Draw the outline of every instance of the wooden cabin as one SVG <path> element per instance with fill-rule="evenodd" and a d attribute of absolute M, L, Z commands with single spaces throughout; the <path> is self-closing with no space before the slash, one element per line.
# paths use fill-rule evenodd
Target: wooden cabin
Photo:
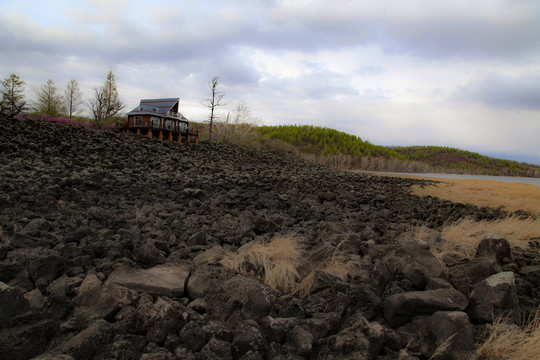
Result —
<path fill-rule="evenodd" d="M 179 111 L 179 98 L 164 98 L 162 99 L 145 99 L 141 100 L 139 106 L 126 114 L 128 118 L 124 128 L 127 131 L 146 135 L 151 138 L 156 137 L 161 140 L 166 139 L 180 142 L 193 140 L 198 141 L 198 134 L 193 129 L 189 129 L 189 120 L 182 115 Z"/>

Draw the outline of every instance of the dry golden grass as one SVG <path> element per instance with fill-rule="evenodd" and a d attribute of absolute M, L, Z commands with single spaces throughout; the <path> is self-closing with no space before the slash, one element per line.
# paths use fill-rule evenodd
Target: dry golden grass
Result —
<path fill-rule="evenodd" d="M 493 221 L 475 221 L 470 218 L 465 218 L 453 223 L 447 223 L 439 233 L 424 226 L 419 227 L 415 229 L 414 238 L 420 240 L 426 240 L 430 245 L 432 253 L 440 259 L 446 254 L 451 253 L 456 253 L 470 258 L 474 257 L 479 244 L 487 233 L 492 233 L 503 237 L 509 242 L 512 247 L 528 248 L 530 239 L 540 236 L 540 221 L 533 217 L 523 218 L 516 216 L 513 216 Z"/>
<path fill-rule="evenodd" d="M 475 356 L 472 358 L 476 360 L 493 359 L 524 360 L 537 359 L 540 355 L 540 306 L 534 315 L 527 323 L 523 329 L 516 325 L 499 318 L 494 322 L 490 329 L 489 333 L 485 339 L 478 347 Z"/>
<path fill-rule="evenodd" d="M 469 203 L 479 206 L 487 206 L 493 208 L 497 208 L 501 206 L 510 211 L 521 210 L 525 210 L 534 214 L 540 215 L 540 187 L 534 185 L 517 183 L 510 183 L 498 181 L 467 179 L 430 179 L 435 180 L 442 181 L 436 184 L 423 187 L 415 185 L 411 188 L 412 194 L 423 196 L 432 196 L 456 202 Z"/>
<path fill-rule="evenodd" d="M 249 247 L 242 249 L 237 253 L 229 253 L 219 262 L 225 267 L 243 274 L 252 274 L 263 280 L 265 284 L 278 291 L 285 294 L 294 294 L 303 297 L 307 296 L 314 282 L 316 270 L 323 270 L 345 280 L 347 274 L 354 266 L 346 254 L 338 249 L 329 253 L 325 260 L 321 263 L 306 276 L 302 278 L 296 269 L 300 264 L 303 249 L 300 241 L 291 236 L 277 238 L 266 244 L 255 244 Z"/>
<path fill-rule="evenodd" d="M 453 338 L 458 334 L 456 333 L 455 333 L 443 341 L 437 348 L 432 355 L 429 360 L 434 360 L 445 357 L 445 353 L 448 348 L 452 343 Z"/>
<path fill-rule="evenodd" d="M 298 259 L 300 258 L 302 246 L 296 239 L 292 237 L 282 237 L 276 238 L 267 244 L 255 244 L 248 248 L 241 250 L 237 253 L 228 253 L 225 258 L 219 262 L 225 267 L 241 273 L 253 273 L 257 276 L 263 279 L 264 283 L 277 290 L 284 293 L 290 293 L 294 291 L 299 276 L 296 269 Z"/>
<path fill-rule="evenodd" d="M 482 221 L 478 222 L 468 218 L 463 219 L 455 223 L 446 225 L 442 230 L 441 235 L 442 239 L 452 247 L 461 250 L 467 257 L 473 257 L 480 242 L 486 233 L 492 233 L 504 237 L 510 244 L 513 247 L 527 248 L 529 240 L 540 235 L 540 221 L 532 217 L 522 218 L 515 216 L 505 218 L 492 221 Z"/>
<path fill-rule="evenodd" d="M 339 246 L 332 252 L 315 268 L 298 283 L 293 293 L 303 298 L 309 295 L 309 293 L 315 281 L 315 273 L 318 271 L 324 271 L 336 276 L 342 280 L 346 279 L 347 275 L 355 266 L 347 254 L 340 250 L 339 251 Z"/>

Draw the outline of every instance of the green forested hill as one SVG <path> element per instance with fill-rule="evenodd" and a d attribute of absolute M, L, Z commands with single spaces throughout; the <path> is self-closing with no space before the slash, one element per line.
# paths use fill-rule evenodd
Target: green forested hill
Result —
<path fill-rule="evenodd" d="M 292 125 L 281 125 L 277 126 L 264 126 L 259 128 L 262 134 L 273 139 L 278 139 L 290 144 L 296 146 L 299 152 L 317 155 L 350 155 L 354 157 L 360 157 L 365 156 L 372 157 L 395 158 L 403 158 L 400 154 L 386 147 L 375 145 L 356 136 L 352 135 L 332 129 L 307 125 L 302 126 Z"/>
<path fill-rule="evenodd" d="M 473 152 L 448 147 L 432 146 L 412 146 L 408 147 L 389 147 L 407 159 L 427 163 L 430 167 L 435 168 L 449 169 L 456 172 L 507 175 L 534 176 L 534 173 L 540 171 L 539 166 L 508 160 L 494 158 L 486 156 Z"/>
<path fill-rule="evenodd" d="M 493 158 L 476 153 L 453 148 L 432 146 L 390 147 L 375 145 L 356 136 L 332 129 L 314 126 L 281 125 L 259 127 L 260 133 L 265 137 L 279 140 L 294 146 L 301 155 L 324 164 L 341 168 L 386 171 L 417 172 L 438 172 L 492 175 L 527 176 L 540 177 L 540 166 Z"/>

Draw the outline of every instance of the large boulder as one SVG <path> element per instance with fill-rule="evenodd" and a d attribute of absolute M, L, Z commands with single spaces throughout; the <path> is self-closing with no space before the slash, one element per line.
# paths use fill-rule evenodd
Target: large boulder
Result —
<path fill-rule="evenodd" d="M 471 358 L 475 350 L 475 344 L 472 326 L 466 313 L 459 311 L 453 311 L 449 312 L 437 312 L 430 316 L 421 317 L 395 330 L 401 338 L 402 346 L 406 346 L 410 351 L 420 353 L 427 358 L 432 358 L 435 352 L 438 351 L 437 359 L 460 360 L 467 360 Z"/>
<path fill-rule="evenodd" d="M 25 324 L 18 325 L 7 329 L 0 330 L 0 359 L 21 360 L 25 360 L 42 353 L 47 349 L 49 342 L 58 332 L 58 324 L 53 320 L 40 320 Z"/>
<path fill-rule="evenodd" d="M 30 306 L 28 302 L 24 297 L 21 291 L 4 283 L 0 282 L 0 329 L 6 327 L 15 316 L 23 313 L 30 310 Z"/>
<path fill-rule="evenodd" d="M 407 240 L 405 241 L 400 241 L 396 246 L 391 248 L 383 258 L 383 262 L 390 273 L 387 276 L 390 283 L 402 279 L 406 280 L 398 283 L 405 291 L 416 290 L 424 290 L 429 278 L 440 278 L 443 274 L 443 269 L 442 265 L 439 261 L 432 253 L 427 242 L 419 240 Z"/>
<path fill-rule="evenodd" d="M 500 236 L 495 234 L 488 233 L 485 234 L 483 239 L 478 246 L 477 251 L 477 256 L 482 256 L 489 257 L 495 259 L 498 264 L 502 266 L 504 258 L 510 258 L 511 254 L 510 244 L 507 240 Z"/>
<path fill-rule="evenodd" d="M 204 359 L 214 359 L 233 360 L 231 349 L 231 344 L 227 342 L 217 339 L 213 337 L 208 342 L 201 350 L 199 353 L 199 356 Z"/>
<path fill-rule="evenodd" d="M 263 359 L 266 351 L 266 341 L 264 336 L 260 330 L 258 324 L 250 320 L 248 320 L 237 329 L 232 342 L 232 352 L 235 359 L 240 358 L 249 353 L 259 353 Z"/>
<path fill-rule="evenodd" d="M 97 320 L 88 327 L 71 338 L 61 343 L 52 350 L 51 353 L 56 354 L 67 354 L 73 356 L 74 358 L 83 360 L 87 359 L 91 359 L 98 353 L 103 350 L 110 341 L 112 336 L 111 325 L 107 322 L 103 320 Z"/>
<path fill-rule="evenodd" d="M 113 320 L 114 315 L 123 307 L 134 303 L 139 297 L 138 293 L 125 287 L 119 286 L 102 286 L 100 285 L 84 292 L 80 294 L 73 299 L 74 310 L 68 324 L 63 325 L 76 328 L 85 328 L 92 320 L 101 318 L 107 320 Z"/>
<path fill-rule="evenodd" d="M 192 269 L 186 284 L 186 294 L 191 299 L 203 298 L 209 290 L 213 289 L 223 284 L 231 275 L 223 268 L 224 267 L 202 263 Z"/>
<path fill-rule="evenodd" d="M 138 292 L 145 292 L 155 296 L 175 296 L 182 297 L 184 293 L 186 284 L 190 273 L 190 267 L 186 265 L 175 265 L 168 264 L 164 265 L 160 265 L 147 269 L 137 269 L 126 267 L 120 267 L 112 272 L 104 285 L 118 285 L 123 286 Z"/>
<path fill-rule="evenodd" d="M 416 316 L 423 315 L 429 315 L 439 311 L 452 311 L 457 310 L 462 311 L 466 309 L 469 303 L 467 298 L 460 292 L 452 288 L 421 291 L 416 291 L 400 293 L 387 297 L 384 301 L 384 316 L 390 326 L 395 327 L 401 326 L 410 321 Z"/>
<path fill-rule="evenodd" d="M 176 301 L 171 301 L 160 298 L 154 305 L 157 311 L 154 316 L 148 319 L 145 319 L 146 335 L 147 339 L 152 342 L 159 343 L 164 342 L 168 335 L 178 333 L 189 320 L 189 314 L 187 309 L 181 304 Z"/>
<path fill-rule="evenodd" d="M 519 322 L 519 301 L 516 292 L 515 278 L 513 272 L 502 272 L 497 274 L 493 275 L 477 284 L 471 294 L 471 305 L 468 311 L 470 318 L 473 320 L 485 322 L 491 322 L 499 316 L 504 316 L 509 318 L 516 322 Z"/>
<path fill-rule="evenodd" d="M 456 289 L 465 294 L 469 294 L 476 284 L 492 275 L 497 273 L 501 270 L 499 265 L 494 257 L 478 257 L 469 261 L 450 267 L 448 271 L 448 277 L 450 282 Z"/>
<path fill-rule="evenodd" d="M 134 251 L 134 257 L 137 262 L 149 267 L 165 263 L 166 261 L 164 252 L 160 250 L 155 246 L 154 241 L 148 239 L 141 245 L 136 247 Z"/>
<path fill-rule="evenodd" d="M 328 353 L 339 358 L 345 355 L 351 356 L 352 353 L 359 358 L 374 358 L 382 348 L 385 340 L 385 334 L 384 327 L 380 324 L 376 322 L 370 322 L 359 312 L 346 321 L 341 330 L 335 335 L 330 336 L 327 341 L 328 345 Z"/>

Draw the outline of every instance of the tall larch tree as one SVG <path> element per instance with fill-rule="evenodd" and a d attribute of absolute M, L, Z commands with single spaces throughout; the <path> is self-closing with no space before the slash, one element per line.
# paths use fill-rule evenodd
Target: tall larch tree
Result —
<path fill-rule="evenodd" d="M 97 128 L 101 128 L 106 122 L 111 121 L 113 117 L 119 114 L 124 107 L 124 104 L 119 100 L 119 96 L 113 72 L 109 71 L 103 86 L 94 88 L 94 98 L 89 101 L 89 107 L 95 122 Z"/>
<path fill-rule="evenodd" d="M 23 113 L 26 109 L 26 104 L 24 90 L 24 83 L 17 74 L 12 74 L 1 82 L 3 89 L 1 90 L 0 111 L 0 115 L 11 118 Z"/>
<path fill-rule="evenodd" d="M 38 113 L 45 114 L 56 117 L 65 112 L 65 108 L 64 106 L 63 99 L 60 94 L 57 94 L 58 90 L 53 80 L 49 79 L 46 83 L 41 86 L 38 91 L 35 106 L 34 104 L 35 109 Z"/>
<path fill-rule="evenodd" d="M 66 88 L 64 92 L 64 102 L 66 107 L 66 111 L 70 119 L 77 115 L 83 102 L 82 95 L 77 80 L 72 79 L 67 82 Z"/>

